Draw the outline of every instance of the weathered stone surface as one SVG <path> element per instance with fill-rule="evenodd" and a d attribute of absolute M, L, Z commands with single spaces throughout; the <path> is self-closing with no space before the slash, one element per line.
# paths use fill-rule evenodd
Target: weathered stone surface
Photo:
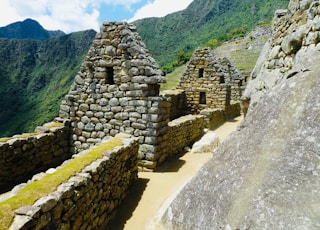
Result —
<path fill-rule="evenodd" d="M 209 132 L 208 132 L 204 135 L 203 135 L 201 139 L 193 144 L 191 151 L 192 154 L 201 153 L 207 153 L 212 152 L 217 148 L 219 147 L 220 143 L 218 135 L 215 132 L 211 131 Z"/>
<path fill-rule="evenodd" d="M 320 186 L 319 173 L 320 131 L 320 79 L 318 75 L 320 68 L 315 66 L 312 71 L 301 72 L 271 90 L 257 105 L 254 111 L 248 114 L 246 118 L 236 131 L 224 142 L 211 159 L 200 171 L 167 208 L 161 220 L 161 224 L 167 229 L 299 229 L 318 229 L 320 225 Z"/>
<path fill-rule="evenodd" d="M 9 229 L 9 230 L 26 229 L 33 229 L 36 224 L 35 219 L 34 221 L 31 217 L 22 215 L 17 215 L 14 219 L 14 220 Z"/>
<path fill-rule="evenodd" d="M 41 207 L 41 211 L 43 212 L 47 212 L 53 208 L 57 203 L 57 201 L 55 197 L 49 196 L 45 196 L 47 197 L 43 197 L 37 201 L 36 202 L 34 205 L 37 207 Z"/>
<path fill-rule="evenodd" d="M 198 48 L 192 56 L 182 77 L 176 89 L 183 89 L 185 93 L 187 109 L 189 113 L 198 114 L 204 109 L 223 109 L 228 118 L 232 118 L 236 116 L 240 113 L 240 110 L 232 115 L 234 108 L 230 109 L 231 101 L 240 101 L 241 89 L 244 79 L 240 71 L 237 70 L 227 58 L 215 58 L 213 52 L 210 48 Z"/>
<path fill-rule="evenodd" d="M 317 1 L 307 0 L 301 1 L 291 0 L 289 4 L 288 10 L 277 11 L 273 22 L 273 35 L 266 44 L 250 77 L 250 79 L 243 95 L 244 100 L 250 99 L 250 106 L 249 111 L 253 109 L 266 93 L 279 83 L 291 77 L 293 72 L 297 72 L 311 69 L 314 64 L 319 61 L 319 57 L 318 53 L 319 47 L 319 15 L 320 17 L 319 5 Z"/>

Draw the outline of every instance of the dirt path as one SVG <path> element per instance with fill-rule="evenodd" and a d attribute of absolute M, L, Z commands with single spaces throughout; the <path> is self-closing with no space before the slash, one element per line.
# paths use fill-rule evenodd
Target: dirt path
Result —
<path fill-rule="evenodd" d="M 123 201 L 115 220 L 113 220 L 108 229 L 119 230 L 123 229 L 127 230 L 138 229 L 142 230 L 147 229 L 153 229 L 153 225 L 159 214 L 170 202 L 181 189 L 203 165 L 205 163 L 209 160 L 212 154 L 211 153 L 201 154 L 193 154 L 187 153 L 180 157 L 174 158 L 165 163 L 155 172 L 139 172 L 139 177 L 138 181 L 134 183 L 128 194 L 127 198 Z M 234 131 L 241 121 L 243 117 L 237 117 L 236 119 L 227 122 L 219 128 L 215 130 L 219 137 L 220 141 L 222 141 L 227 137 L 230 132 Z"/>

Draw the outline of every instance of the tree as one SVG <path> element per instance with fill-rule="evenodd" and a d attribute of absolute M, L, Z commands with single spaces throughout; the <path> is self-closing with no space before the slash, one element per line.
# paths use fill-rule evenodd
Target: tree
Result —
<path fill-rule="evenodd" d="M 208 41 L 206 45 L 206 46 L 212 48 L 210 49 L 214 49 L 221 44 L 220 43 L 217 39 L 212 39 Z"/>

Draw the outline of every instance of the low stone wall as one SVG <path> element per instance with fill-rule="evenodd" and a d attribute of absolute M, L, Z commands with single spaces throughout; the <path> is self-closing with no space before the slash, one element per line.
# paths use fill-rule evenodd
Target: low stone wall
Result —
<path fill-rule="evenodd" d="M 225 121 L 225 117 L 224 110 L 222 109 L 205 109 L 200 112 L 200 115 L 202 115 L 206 118 L 204 118 L 205 122 L 205 128 L 211 130 L 216 128 L 223 124 Z"/>
<path fill-rule="evenodd" d="M 67 121 L 56 121 L 37 128 L 35 133 L 29 133 L 15 136 L 8 138 L 0 138 L 0 190 L 1 192 L 9 190 L 16 184 L 26 181 L 31 178 L 35 174 L 44 171 L 51 167 L 55 167 L 61 164 L 65 160 L 70 158 L 72 154 L 70 147 L 70 123 Z"/>
<path fill-rule="evenodd" d="M 73 229 L 105 229 L 105 227 L 112 217 L 116 208 L 124 197 L 130 185 L 137 177 L 138 168 L 137 164 L 138 144 L 137 140 L 126 134 L 120 134 L 115 137 L 91 149 L 82 152 L 76 155 L 49 174 L 50 179 L 55 176 L 69 174 L 71 167 L 77 167 L 78 161 L 83 162 L 82 158 L 86 159 L 101 155 L 102 156 L 78 171 L 72 172 L 69 179 L 61 183 L 51 192 L 37 200 L 35 203 L 26 205 L 15 210 L 14 220 L 9 229 L 21 230 L 24 229 L 62 229 L 66 230 Z M 32 193 L 32 188 L 41 186 L 47 182 L 46 175 L 40 179 L 31 182 L 17 193 L 16 196 L 24 196 L 24 192 Z M 0 209 L 6 205 L 5 202 L 0 203 Z M 13 202 L 8 199 L 8 203 Z M 47 186 L 55 186 L 51 184 Z M 20 199 L 13 197 L 12 199 Z"/>
<path fill-rule="evenodd" d="M 173 90 L 166 90 L 161 93 L 163 95 L 166 97 L 172 98 L 171 99 L 170 116 L 170 120 L 173 120 L 178 118 L 184 115 L 186 115 L 187 111 L 186 95 L 184 90 L 175 89 Z"/>
<path fill-rule="evenodd" d="M 241 109 L 240 102 L 231 102 L 229 106 L 226 108 L 225 113 L 225 120 L 229 120 L 241 115 Z"/>
<path fill-rule="evenodd" d="M 168 141 L 168 145 L 169 155 L 173 155 L 176 154 L 181 153 L 186 146 L 190 146 L 204 134 L 204 116 L 200 115 L 186 115 L 170 122 L 169 121 L 168 127 L 169 125 L 168 133 L 169 137 Z"/>

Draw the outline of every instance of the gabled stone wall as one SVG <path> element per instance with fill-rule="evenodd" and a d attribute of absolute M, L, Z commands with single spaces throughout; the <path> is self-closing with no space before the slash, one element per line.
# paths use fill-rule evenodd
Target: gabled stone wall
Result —
<path fill-rule="evenodd" d="M 170 101 L 165 97 L 159 96 L 160 83 L 165 82 L 165 78 L 136 31 L 135 26 L 122 22 L 108 23 L 104 22 L 92 45 L 70 90 L 60 108 L 60 117 L 71 119 L 74 130 L 73 141 L 77 152 L 86 149 L 100 142 L 107 136 L 113 136 L 121 132 L 127 133 L 139 138 L 140 144 L 140 150 L 139 159 L 157 161 L 161 154 L 166 154 L 162 143 L 166 141 L 166 129 L 170 113 Z"/>
<path fill-rule="evenodd" d="M 222 109 L 226 111 L 230 104 L 231 100 L 239 101 L 241 95 L 240 86 L 243 79 L 240 72 L 231 64 L 229 60 L 225 58 L 221 59 L 215 58 L 211 49 L 209 48 L 198 48 L 193 55 L 188 64 L 187 68 L 176 88 L 185 90 L 188 108 L 191 113 L 199 114 L 201 110 L 209 108 L 214 109 Z"/>

